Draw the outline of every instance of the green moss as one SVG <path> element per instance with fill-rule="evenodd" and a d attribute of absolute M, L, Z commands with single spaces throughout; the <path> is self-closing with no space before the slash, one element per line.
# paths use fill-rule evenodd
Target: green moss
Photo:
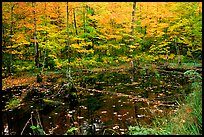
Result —
<path fill-rule="evenodd" d="M 21 100 L 15 97 L 11 99 L 10 99 L 6 106 L 5 105 L 6 110 L 13 109 L 18 108 L 16 107 L 20 106 Z"/>

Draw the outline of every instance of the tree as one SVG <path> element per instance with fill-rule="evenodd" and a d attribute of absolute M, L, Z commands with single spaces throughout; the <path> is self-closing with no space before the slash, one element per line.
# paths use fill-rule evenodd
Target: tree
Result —
<path fill-rule="evenodd" d="M 134 38 L 134 30 L 135 18 L 134 20 L 136 9 L 136 2 L 133 2 L 133 6 L 132 17 L 132 22 L 131 31 L 132 29 L 131 33 L 132 39 L 131 40 L 131 44 L 133 44 Z"/>
<path fill-rule="evenodd" d="M 36 39 L 37 39 L 36 30 L 36 22 L 35 7 L 35 2 L 32 2 L 33 13 L 33 17 L 34 29 L 34 40 L 35 54 L 35 64 L 37 68 L 40 68 L 39 62 L 39 58 L 38 45 Z M 40 71 L 37 75 L 37 82 L 42 82 L 42 77 Z"/>
<path fill-rule="evenodd" d="M 37 68 L 40 68 L 39 62 L 39 58 L 38 45 L 36 39 L 37 41 L 36 28 L 36 22 L 35 7 L 35 2 L 32 2 L 33 14 L 33 18 L 34 30 L 33 37 L 34 35 L 34 40 L 35 54 L 35 64 Z"/>
<path fill-rule="evenodd" d="M 43 61 L 45 62 L 43 69 L 46 68 L 51 70 L 58 69 L 66 69 L 68 63 L 70 67 L 75 65 L 79 67 L 87 63 L 92 64 L 101 64 L 113 62 L 126 62 L 131 60 L 130 55 L 135 58 L 146 57 L 142 55 L 146 54 L 151 61 L 164 60 L 166 55 L 169 55 L 169 59 L 177 59 L 178 50 L 180 50 L 180 56 L 181 62 L 184 56 L 197 59 L 201 56 L 202 48 L 202 3 L 194 2 L 176 2 L 139 2 L 136 6 L 136 2 L 126 2 L 122 3 L 116 2 L 105 2 L 101 3 L 89 2 L 70 2 L 67 9 L 67 3 L 63 2 L 45 3 L 37 2 L 3 2 L 2 5 L 2 34 L 2 45 L 3 61 L 2 68 L 7 71 L 15 70 L 19 71 L 32 70 L 37 67 L 38 70 Z M 46 9 L 41 7 L 46 4 Z M 14 9 L 11 5 L 15 5 Z M 175 38 L 177 44 L 175 45 Z"/>
<path fill-rule="evenodd" d="M 72 87 L 73 85 L 71 74 L 70 61 L 70 56 L 71 58 L 70 53 L 71 53 L 70 50 L 70 41 L 69 26 L 69 12 L 68 1 L 67 3 L 67 7 L 66 5 L 67 9 L 67 13 L 66 11 L 67 15 L 67 27 L 66 25 L 67 31 L 67 40 L 68 54 L 68 58 L 67 71 L 66 75 L 68 79 L 68 87 Z"/>
<path fill-rule="evenodd" d="M 11 55 L 10 53 L 10 64 L 8 68 L 8 73 L 10 74 L 12 70 L 12 48 L 13 42 L 12 44 L 13 30 L 13 22 L 14 24 L 13 20 L 13 16 L 14 12 L 13 14 L 14 6 L 16 5 L 12 4 L 11 7 L 11 20 L 10 33 L 10 39 L 11 37 L 10 42 L 10 47 L 11 45 L 10 51 Z"/>

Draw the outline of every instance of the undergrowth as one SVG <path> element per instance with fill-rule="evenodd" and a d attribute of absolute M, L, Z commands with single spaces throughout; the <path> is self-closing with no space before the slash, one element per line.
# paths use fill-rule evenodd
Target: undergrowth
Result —
<path fill-rule="evenodd" d="M 182 135 L 201 135 L 202 133 L 202 81 L 201 83 L 202 77 L 197 72 L 192 70 L 189 70 L 184 73 L 184 76 L 188 77 L 191 82 L 191 88 L 192 92 L 187 96 L 186 97 L 184 102 L 182 103 L 181 101 L 179 108 L 176 112 L 176 113 L 167 118 L 168 117 L 162 118 L 157 118 L 153 121 L 154 125 L 152 128 L 148 127 L 130 126 L 128 132 L 125 134 L 132 135 Z"/>

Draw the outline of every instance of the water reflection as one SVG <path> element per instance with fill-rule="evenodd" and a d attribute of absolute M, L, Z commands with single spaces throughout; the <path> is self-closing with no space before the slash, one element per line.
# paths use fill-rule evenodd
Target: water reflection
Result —
<path fill-rule="evenodd" d="M 47 134 L 62 135 L 69 129 L 72 127 L 77 127 L 77 130 L 69 134 L 85 134 L 98 135 L 107 134 L 114 131 L 115 133 L 120 134 L 125 133 L 130 125 L 142 125 L 146 124 L 151 125 L 152 123 L 151 119 L 154 119 L 156 115 L 160 117 L 166 116 L 172 111 L 176 109 L 176 100 L 180 99 L 183 94 L 188 92 L 188 84 L 186 84 L 181 76 L 175 76 L 171 74 L 161 73 L 159 79 L 152 75 L 139 75 L 135 73 L 121 72 L 114 72 L 110 73 L 86 73 L 82 75 L 78 73 L 73 75 L 75 85 L 81 86 L 84 90 L 78 89 L 77 88 L 70 91 L 62 88 L 63 84 L 59 84 L 55 87 L 56 83 L 50 86 L 44 86 L 46 92 L 42 93 L 39 89 L 32 89 L 29 97 L 25 98 L 23 103 L 26 104 L 19 109 L 12 110 L 15 112 L 5 111 L 3 113 L 3 119 L 5 134 L 14 134 L 19 135 L 30 116 L 31 111 L 38 109 L 43 128 Z M 33 134 L 29 124 L 23 133 L 26 135 Z M 100 91 L 108 91 L 103 93 L 87 89 L 94 89 Z M 110 94 L 113 93 L 121 93 L 120 96 L 116 94 Z M 43 98 L 47 98 L 47 102 L 44 101 Z M 122 96 L 124 95 L 133 95 L 131 96 Z M 62 92 L 58 92 L 60 88 Z M 5 94 L 5 98 L 9 95 Z M 4 101 L 8 101 L 8 99 L 4 99 Z M 56 94 L 56 97 L 51 95 Z M 55 89 L 52 89 L 54 85 Z M 138 98 L 134 98 L 135 95 Z"/>

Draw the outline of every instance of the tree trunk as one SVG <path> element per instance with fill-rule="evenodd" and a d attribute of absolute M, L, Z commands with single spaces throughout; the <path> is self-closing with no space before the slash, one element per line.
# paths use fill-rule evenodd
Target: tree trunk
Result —
<path fill-rule="evenodd" d="M 135 20 L 134 16 L 135 18 L 136 6 L 136 2 L 133 2 L 133 6 L 132 17 L 132 22 L 131 31 L 132 29 L 131 33 L 132 39 L 131 40 L 131 44 L 133 44 L 134 38 L 134 26 Z"/>
<path fill-rule="evenodd" d="M 36 23 L 35 10 L 35 2 L 32 2 L 33 12 L 33 16 L 34 20 L 33 18 L 34 24 L 34 41 L 35 55 L 35 64 L 37 67 L 37 68 L 41 67 L 39 65 L 39 58 L 38 45 L 36 41 L 37 38 L 36 33 Z"/>
<path fill-rule="evenodd" d="M 181 65 L 180 54 L 179 50 L 176 39 L 175 40 L 175 45 L 177 53 L 178 59 L 178 64 Z"/>
<path fill-rule="evenodd" d="M 36 41 L 37 37 L 36 39 L 36 23 L 35 8 L 35 2 L 32 2 L 33 14 L 34 28 L 34 41 L 35 55 L 35 64 L 37 68 L 40 68 L 39 61 L 39 56 L 38 47 L 38 43 Z M 42 81 L 42 76 L 40 72 L 38 75 L 37 73 L 37 83 L 43 82 Z"/>
<path fill-rule="evenodd" d="M 12 54 L 12 48 L 13 42 L 12 44 L 13 30 L 13 22 L 14 24 L 13 20 L 13 16 L 14 4 L 11 6 L 11 20 L 10 33 L 10 47 L 11 45 L 10 50 L 9 63 L 8 71 L 8 75 L 10 75 L 12 71 L 12 63 L 13 59 Z"/>
<path fill-rule="evenodd" d="M 70 39 L 69 34 L 70 36 L 69 31 L 69 18 L 68 5 L 68 1 L 67 4 L 67 40 L 68 54 L 68 62 L 66 75 L 68 80 L 68 86 L 69 88 L 73 86 L 71 74 L 70 63 L 70 56 L 71 58 L 70 53 L 71 53 L 70 50 Z"/>
<path fill-rule="evenodd" d="M 85 40 L 85 44 L 86 42 L 86 5 L 84 4 L 83 17 L 84 30 L 85 38 L 84 37 Z"/>
<path fill-rule="evenodd" d="M 86 40 L 87 42 L 86 37 L 86 4 L 84 2 L 84 6 L 82 7 L 84 7 L 83 14 L 83 19 L 84 29 L 85 39 L 84 37 L 85 46 L 86 44 Z M 86 53 L 85 51 L 83 57 L 85 57 Z"/>
<path fill-rule="evenodd" d="M 69 19 L 68 6 L 68 1 L 67 3 L 67 40 L 68 54 L 68 62 L 70 65 L 70 39 L 69 34 L 70 36 L 69 31 Z"/>
<path fill-rule="evenodd" d="M 46 48 L 44 52 L 44 56 L 42 69 L 42 73 L 43 73 L 45 66 L 46 63 L 47 65 L 46 59 L 47 61 L 47 42 L 46 44 L 47 40 L 47 31 L 46 29 L 46 33 L 45 36 L 46 34 L 45 38 L 45 42 Z M 47 19 L 46 8 L 47 10 L 46 5 L 46 1 L 45 3 L 44 11 L 45 15 L 45 27 L 47 27 Z"/>
<path fill-rule="evenodd" d="M 73 9 L 74 19 L 74 24 L 76 36 L 78 36 L 77 25 L 76 20 L 76 16 L 75 9 Z M 79 45 L 79 40 L 77 40 L 77 44 Z"/>

